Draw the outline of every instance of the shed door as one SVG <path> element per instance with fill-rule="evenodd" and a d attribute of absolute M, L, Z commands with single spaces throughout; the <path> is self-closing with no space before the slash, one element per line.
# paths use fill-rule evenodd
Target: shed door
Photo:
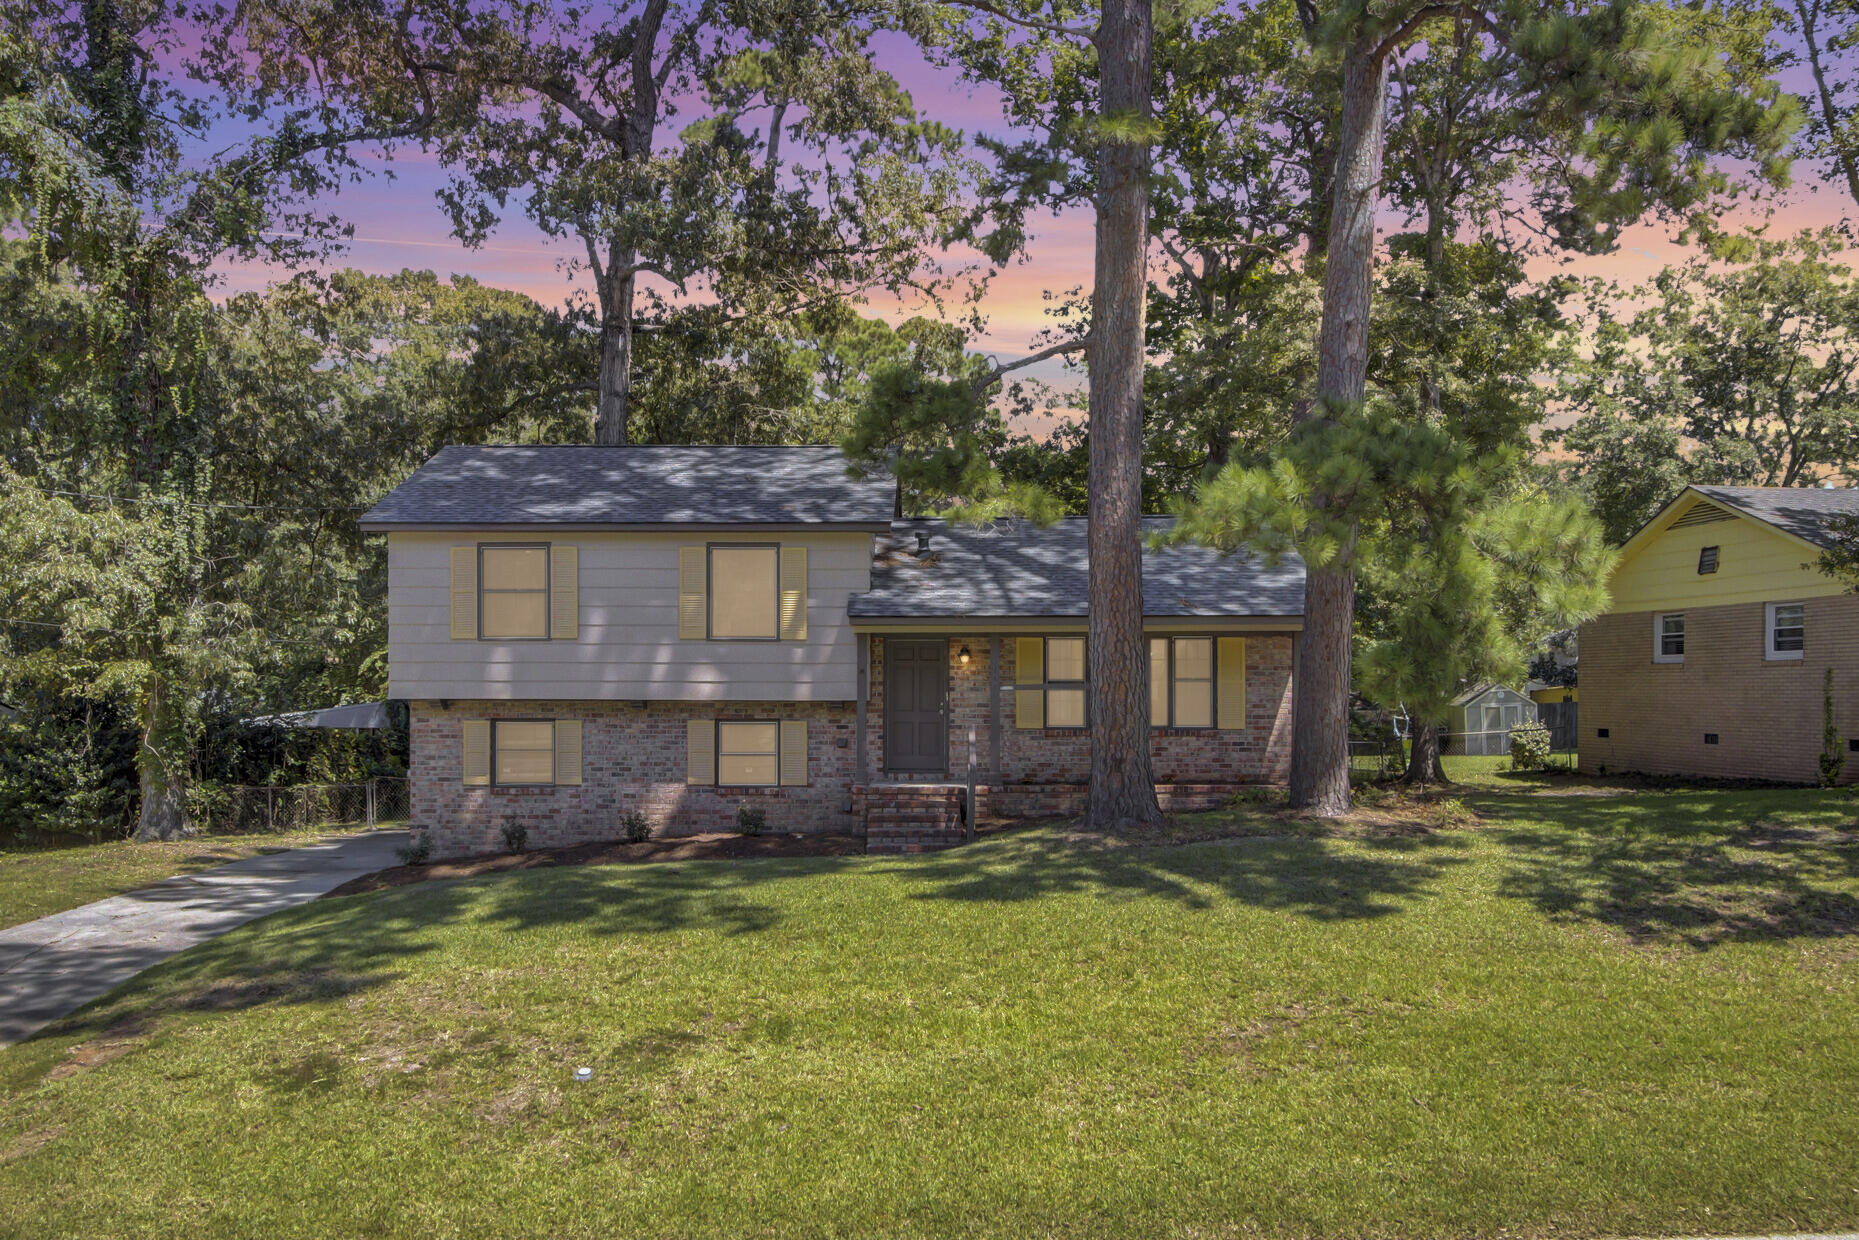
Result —
<path fill-rule="evenodd" d="M 892 771 L 922 774 L 941 774 L 947 771 L 947 642 L 942 640 L 912 640 L 886 639 L 884 661 L 886 768 Z"/>

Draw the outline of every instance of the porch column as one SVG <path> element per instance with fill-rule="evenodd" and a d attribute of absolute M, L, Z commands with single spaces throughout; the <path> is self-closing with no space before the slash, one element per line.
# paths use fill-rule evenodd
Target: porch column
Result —
<path fill-rule="evenodd" d="M 1000 651 L 1001 638 L 997 635 L 989 635 L 989 766 L 992 783 L 1002 783 L 1002 759 Z"/>
<path fill-rule="evenodd" d="M 857 661 L 855 719 L 855 781 L 861 785 L 868 782 L 867 738 L 867 702 L 869 697 L 870 659 L 870 640 L 868 634 L 858 634 L 857 639 Z"/>

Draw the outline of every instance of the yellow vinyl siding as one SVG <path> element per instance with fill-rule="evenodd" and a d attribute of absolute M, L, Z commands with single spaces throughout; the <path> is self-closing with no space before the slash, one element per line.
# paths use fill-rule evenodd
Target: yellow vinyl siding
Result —
<path fill-rule="evenodd" d="M 1839 582 L 1809 566 L 1818 555 L 1810 546 L 1743 515 L 1699 524 L 1682 524 L 1690 507 L 1676 516 L 1681 525 L 1653 532 L 1618 565 L 1612 577 L 1612 612 L 1677 611 L 1693 608 L 1831 596 L 1843 592 Z M 1702 548 L 1719 546 L 1718 569 L 1713 573 L 1700 575 L 1697 570 Z"/>

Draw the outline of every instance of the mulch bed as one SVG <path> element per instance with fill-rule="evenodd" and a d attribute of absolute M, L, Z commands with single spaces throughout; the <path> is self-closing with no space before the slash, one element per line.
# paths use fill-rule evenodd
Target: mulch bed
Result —
<path fill-rule="evenodd" d="M 588 865 L 695 860 L 732 860 L 779 857 L 809 857 L 865 854 L 865 837 L 851 834 L 783 833 L 750 837 L 731 833 L 713 833 L 653 840 L 635 844 L 615 841 L 536 850 L 518 854 L 494 854 L 441 861 L 417 866 L 396 866 L 352 879 L 324 894 L 330 898 L 417 884 L 422 882 L 563 865 Z"/>

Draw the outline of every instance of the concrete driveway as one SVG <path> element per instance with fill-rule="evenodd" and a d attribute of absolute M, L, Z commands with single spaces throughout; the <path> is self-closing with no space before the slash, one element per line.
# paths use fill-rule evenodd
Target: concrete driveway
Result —
<path fill-rule="evenodd" d="M 250 920 L 309 901 L 359 875 L 399 864 L 394 850 L 408 839 L 405 831 L 373 831 L 237 861 L 0 930 L 0 1047 L 23 1039 L 171 955 L 218 936 Z"/>

